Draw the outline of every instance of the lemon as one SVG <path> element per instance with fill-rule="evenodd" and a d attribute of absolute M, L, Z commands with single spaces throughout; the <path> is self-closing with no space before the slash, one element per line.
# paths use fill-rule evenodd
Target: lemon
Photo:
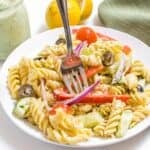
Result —
<path fill-rule="evenodd" d="M 78 0 L 79 6 L 80 4 L 81 14 L 81 20 L 85 20 L 86 19 L 91 15 L 93 7 L 93 3 L 92 0 Z"/>
<path fill-rule="evenodd" d="M 53 0 L 49 5 L 46 11 L 46 16 L 45 14 L 46 22 L 49 28 L 53 28 L 63 26 L 61 18 L 57 4 L 56 0 Z M 67 0 L 68 9 L 68 13 L 69 23 L 70 25 L 74 25 L 79 24 L 80 20 L 81 12 L 79 4 L 77 0 Z"/>

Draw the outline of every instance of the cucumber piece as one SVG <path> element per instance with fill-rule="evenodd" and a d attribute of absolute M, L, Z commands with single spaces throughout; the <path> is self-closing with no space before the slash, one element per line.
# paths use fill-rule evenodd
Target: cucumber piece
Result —
<path fill-rule="evenodd" d="M 25 118 L 25 115 L 29 108 L 30 102 L 30 98 L 24 98 L 20 100 L 19 100 L 14 109 L 13 112 L 17 117 L 21 118 Z"/>
<path fill-rule="evenodd" d="M 125 110 L 122 114 L 121 119 L 119 124 L 117 134 L 116 132 L 116 137 L 123 137 L 126 133 L 127 132 L 133 117 L 133 112 L 130 110 Z"/>
<path fill-rule="evenodd" d="M 80 115 L 78 119 L 80 120 L 78 121 L 81 121 L 83 123 L 84 127 L 88 128 L 92 128 L 99 124 L 101 122 L 103 122 L 103 118 L 100 113 L 96 112 L 92 112 L 84 115 Z"/>

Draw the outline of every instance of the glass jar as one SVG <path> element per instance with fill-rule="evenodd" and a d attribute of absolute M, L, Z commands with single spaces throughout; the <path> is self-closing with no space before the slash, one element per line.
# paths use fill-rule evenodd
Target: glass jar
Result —
<path fill-rule="evenodd" d="M 8 55 L 11 51 L 28 38 L 30 37 L 30 33 L 29 22 L 27 12 L 25 6 L 24 8 L 23 0 L 0 0 L 0 60 L 4 60 Z"/>

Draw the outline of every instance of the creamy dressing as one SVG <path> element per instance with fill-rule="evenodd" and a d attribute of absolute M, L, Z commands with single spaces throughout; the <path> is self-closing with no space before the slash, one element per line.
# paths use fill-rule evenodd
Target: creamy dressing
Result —
<path fill-rule="evenodd" d="M 11 51 L 30 36 L 30 32 L 28 18 L 26 10 L 22 3 L 22 0 L 0 0 L 0 58 L 1 60 L 6 58 Z"/>

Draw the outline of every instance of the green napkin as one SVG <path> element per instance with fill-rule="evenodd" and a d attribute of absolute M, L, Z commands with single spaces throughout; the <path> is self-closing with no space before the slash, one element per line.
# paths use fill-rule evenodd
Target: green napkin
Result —
<path fill-rule="evenodd" d="M 123 31 L 135 36 L 136 37 L 140 39 L 144 42 L 150 45 L 150 0 L 104 0 L 104 2 L 103 2 L 99 5 L 98 12 L 99 17 L 103 25 L 109 27 L 117 29 L 121 31 Z"/>

